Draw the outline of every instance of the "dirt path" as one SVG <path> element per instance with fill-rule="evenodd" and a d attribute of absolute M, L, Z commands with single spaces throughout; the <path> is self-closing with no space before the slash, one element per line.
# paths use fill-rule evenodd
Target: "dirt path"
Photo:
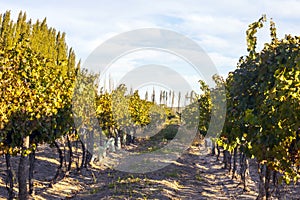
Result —
<path fill-rule="evenodd" d="M 257 193 L 257 179 L 254 164 L 251 165 L 250 172 L 249 192 L 243 192 L 238 180 L 232 180 L 226 169 L 222 169 L 222 163 L 216 160 L 216 156 L 211 156 L 203 146 L 196 147 L 192 147 L 181 156 L 177 161 L 162 169 L 151 173 L 143 174 L 131 174 L 114 170 L 106 167 L 104 163 L 100 166 L 96 166 L 88 170 L 84 170 L 80 173 L 72 172 L 50 188 L 49 185 L 50 181 L 54 175 L 58 164 L 58 160 L 56 152 L 48 146 L 45 146 L 37 152 L 36 170 L 34 175 L 35 179 L 35 193 L 32 198 L 40 200 L 45 199 L 77 199 L 85 199 L 169 199 L 256 199 Z M 4 158 L 1 159 L 0 199 L 6 199 L 7 195 L 5 188 L 5 171 Z M 297 193 L 300 187 L 298 185 L 285 188 L 286 199 L 300 199 Z M 17 158 L 13 163 L 15 170 L 17 167 Z"/>
<path fill-rule="evenodd" d="M 103 184 L 101 180 L 99 183 L 92 186 L 92 188 L 98 188 L 94 195 L 89 192 L 85 192 L 76 196 L 74 199 L 156 199 L 256 199 L 256 187 L 255 183 L 251 181 L 249 184 L 250 192 L 243 192 L 242 188 L 238 186 L 239 182 L 236 180 L 232 180 L 226 169 L 222 169 L 222 165 L 220 161 L 216 161 L 216 157 L 210 155 L 202 145 L 200 148 L 196 147 L 192 147 L 179 159 L 174 163 L 158 171 L 144 175 L 130 175 L 134 177 L 126 177 L 126 173 L 113 172 L 114 176 L 117 177 L 122 177 L 121 180 L 118 178 L 113 186 Z"/>
<path fill-rule="evenodd" d="M 200 199 L 255 199 L 257 194 L 255 191 L 256 187 L 252 180 L 249 184 L 250 192 L 243 192 L 242 188 L 238 186 L 239 182 L 236 180 L 232 180 L 226 169 L 222 169 L 222 165 L 220 161 L 216 161 L 216 157 L 210 155 L 204 147 L 200 146 L 201 147 L 192 147 L 186 152 L 174 163 L 158 171 L 152 173 L 148 173 L 144 175 L 135 175 L 118 172 L 109 172 L 109 174 L 113 174 L 115 182 L 111 182 L 107 184 L 102 184 L 108 177 L 98 177 L 100 182 L 91 186 L 93 192 L 85 192 L 76 196 L 72 199 Z"/>

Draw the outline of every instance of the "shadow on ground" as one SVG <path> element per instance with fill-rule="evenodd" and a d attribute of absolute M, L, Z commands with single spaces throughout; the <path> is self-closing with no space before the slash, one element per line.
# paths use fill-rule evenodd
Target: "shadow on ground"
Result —
<path fill-rule="evenodd" d="M 250 192 L 244 192 L 237 179 L 232 180 L 230 175 L 224 168 L 223 170 L 221 161 L 216 161 L 216 157 L 209 154 L 203 145 L 191 147 L 178 159 L 169 165 L 161 169 L 154 172 L 143 174 L 135 174 L 118 171 L 107 167 L 105 160 L 99 165 L 94 165 L 88 169 L 84 169 L 79 173 L 74 169 L 66 176 L 49 188 L 49 184 L 55 174 L 59 159 L 55 150 L 46 145 L 41 146 L 36 153 L 37 158 L 34 176 L 35 194 L 31 197 L 38 200 L 47 199 L 59 200 L 57 199 L 72 199 L 76 200 L 83 199 L 152 199 L 193 199 L 197 200 L 206 199 L 256 199 L 257 193 L 257 178 L 255 175 L 255 166 L 251 165 L 250 169 L 251 179 L 249 183 Z M 5 159 L 1 156 L 0 163 L 0 177 L 0 198 L 7 199 L 7 192 L 5 188 Z M 297 199 L 297 191 L 299 191 L 299 185 L 286 187 L 287 199 Z M 18 165 L 18 158 L 13 158 L 12 161 L 15 173 Z M 136 145 L 131 148 L 136 148 L 140 145 Z"/>

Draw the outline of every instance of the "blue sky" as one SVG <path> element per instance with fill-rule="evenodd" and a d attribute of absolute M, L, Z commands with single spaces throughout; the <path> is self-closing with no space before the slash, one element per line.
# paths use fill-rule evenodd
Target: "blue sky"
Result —
<path fill-rule="evenodd" d="M 5 1 L 0 1 L 0 11 L 4 13 L 7 9 L 12 11 L 13 16 L 17 17 L 19 10 L 26 11 L 28 18 L 37 19 L 42 19 L 47 16 L 48 25 L 54 27 L 58 30 L 66 32 L 68 45 L 74 48 L 76 55 L 84 61 L 91 52 L 100 44 L 110 38 L 126 31 L 142 28 L 161 28 L 171 30 L 182 34 L 198 43 L 210 57 L 221 75 L 226 76 L 228 72 L 234 70 L 239 57 L 246 54 L 246 46 L 245 33 L 249 24 L 260 18 L 262 14 L 266 14 L 268 19 L 272 18 L 275 21 L 279 38 L 283 38 L 285 34 L 300 35 L 300 1 L 292 0 L 263 0 L 259 1 L 241 0 L 229 0 L 225 1 L 217 0 L 203 1 L 192 0 L 178 1 L 168 0 L 164 1 L 134 0 L 121 1 L 97 0 L 88 1 L 70 0 L 61 1 L 57 0 L 46 1 L 44 0 L 19 1 L 15 0 Z M 258 38 L 259 48 L 262 48 L 263 44 L 269 41 L 269 26 L 268 21 L 263 30 L 259 31 Z M 133 63 L 137 64 L 134 57 L 130 58 L 124 58 L 123 65 L 126 60 L 130 63 L 127 68 L 129 69 Z"/>

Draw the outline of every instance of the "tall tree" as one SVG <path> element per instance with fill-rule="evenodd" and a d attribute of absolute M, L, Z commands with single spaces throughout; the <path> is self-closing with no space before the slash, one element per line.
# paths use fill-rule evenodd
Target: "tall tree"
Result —
<path fill-rule="evenodd" d="M 26 14 L 19 13 L 17 24 L 10 20 L 10 12 L 8 11 L 3 16 L 0 32 L 0 51 L 1 73 L 0 86 L 1 99 L 0 103 L 4 110 L 2 110 L 0 137 L 2 142 L 1 146 L 6 154 L 20 154 L 20 158 L 18 174 L 19 190 L 19 199 L 27 199 L 28 155 L 33 155 L 37 144 L 44 142 L 53 142 L 59 135 L 64 133 L 65 129 L 52 132 L 53 128 L 53 120 L 60 118 L 63 110 L 71 110 L 65 107 L 70 105 L 76 71 L 75 66 L 67 65 L 75 62 L 75 56 L 69 58 L 67 63 L 68 58 L 65 53 L 60 61 L 54 60 L 52 55 L 43 50 L 51 46 L 56 47 L 55 40 L 42 40 L 38 42 L 37 37 L 34 31 L 34 26 L 38 31 L 44 26 L 43 33 L 48 33 L 49 30 L 46 25 L 45 19 L 41 25 L 38 21 L 32 25 L 30 20 L 26 23 Z M 33 168 L 29 166 L 29 171 L 32 172 Z M 34 186 L 30 180 L 30 187 Z M 63 50 L 67 53 L 67 47 Z M 69 111 L 68 117 L 72 115 Z M 59 127 L 69 127 L 64 125 Z M 56 125 L 54 129 L 58 129 Z"/>

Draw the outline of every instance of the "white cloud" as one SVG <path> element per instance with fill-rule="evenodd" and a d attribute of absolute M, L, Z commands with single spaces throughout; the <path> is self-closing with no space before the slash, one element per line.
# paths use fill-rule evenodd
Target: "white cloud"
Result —
<path fill-rule="evenodd" d="M 0 11 L 11 10 L 15 18 L 20 10 L 26 11 L 29 18 L 38 19 L 42 19 L 46 16 L 49 25 L 67 33 L 67 39 L 68 45 L 74 47 L 75 51 L 79 58 L 85 60 L 89 53 L 101 43 L 109 38 L 122 32 L 140 28 L 158 27 L 173 30 L 193 39 L 210 55 L 222 75 L 234 69 L 239 57 L 246 53 L 246 49 L 245 32 L 249 24 L 261 17 L 264 13 L 273 18 L 277 26 L 278 36 L 282 37 L 287 33 L 300 35 L 300 2 L 296 0 L 290 0 L 282 1 L 276 0 L 252 1 L 244 0 L 238 1 L 234 0 L 224 1 L 215 0 L 207 1 L 194 1 L 190 0 L 182 1 L 171 1 L 171 0 L 156 2 L 145 0 L 137 1 L 133 0 L 125 1 L 94 0 L 90 1 L 69 0 L 63 1 L 54 0 L 50 1 L 21 1 L 14 0 L 0 2 Z M 259 31 L 258 36 L 259 47 L 261 48 L 264 42 L 268 42 L 268 23 L 263 31 Z"/>
<path fill-rule="evenodd" d="M 224 76 L 222 77 L 227 77 L 227 75 L 228 71 L 232 71 L 234 70 L 236 65 L 238 61 L 238 58 L 232 57 L 228 57 L 223 55 L 219 53 L 208 53 L 209 57 L 210 57 L 217 68 L 218 70 L 219 75 Z"/>

